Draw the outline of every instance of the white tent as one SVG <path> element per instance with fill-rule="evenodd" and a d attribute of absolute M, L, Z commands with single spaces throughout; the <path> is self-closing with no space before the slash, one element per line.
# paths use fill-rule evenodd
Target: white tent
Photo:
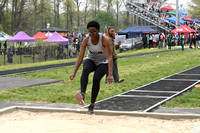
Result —
<path fill-rule="evenodd" d="M 0 41 L 6 41 L 6 38 L 2 37 L 0 37 Z"/>

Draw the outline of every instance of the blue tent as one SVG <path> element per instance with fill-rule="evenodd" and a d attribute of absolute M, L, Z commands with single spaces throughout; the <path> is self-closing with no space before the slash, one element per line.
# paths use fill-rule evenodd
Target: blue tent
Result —
<path fill-rule="evenodd" d="M 139 27 L 135 26 L 132 26 L 128 27 L 129 28 L 123 30 L 117 33 L 120 35 L 128 35 L 127 38 L 132 38 L 138 36 L 143 33 L 149 33 L 150 32 L 155 33 L 159 32 L 157 30 L 153 29 L 148 26 L 141 26 Z"/>
<path fill-rule="evenodd" d="M 123 30 L 118 32 L 118 34 L 125 34 L 129 32 L 131 32 L 137 28 L 137 26 L 129 26 L 129 27 Z"/>
<path fill-rule="evenodd" d="M 169 21 L 171 22 L 175 22 L 176 24 L 176 17 L 172 17 L 165 19 Z M 185 21 L 180 18 L 180 24 L 182 24 L 182 25 L 186 23 Z"/>
<path fill-rule="evenodd" d="M 181 9 L 179 11 L 181 16 L 182 15 L 187 15 L 187 13 L 186 13 Z"/>
<path fill-rule="evenodd" d="M 132 38 L 137 35 L 135 34 L 137 33 L 132 32 L 136 29 L 137 29 L 137 26 L 129 26 L 129 27 L 123 30 L 118 32 L 119 35 L 127 35 L 127 38 Z"/>
<path fill-rule="evenodd" d="M 139 27 L 135 30 L 133 31 L 136 33 L 148 33 L 152 32 L 153 33 L 157 33 L 158 31 L 149 27 L 150 26 L 141 26 Z"/>
<path fill-rule="evenodd" d="M 200 23 L 200 20 L 197 18 L 192 19 L 197 23 Z"/>

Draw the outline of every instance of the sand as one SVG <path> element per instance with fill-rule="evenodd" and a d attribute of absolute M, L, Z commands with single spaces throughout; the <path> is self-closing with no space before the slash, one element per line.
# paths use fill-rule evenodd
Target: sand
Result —
<path fill-rule="evenodd" d="M 0 115 L 0 133 L 193 133 L 200 124 L 200 119 L 180 120 L 169 120 L 149 118 L 138 117 L 128 116 L 113 116 L 93 115 L 65 112 L 67 113 L 61 113 L 39 112 L 32 112 L 17 110 L 11 113 Z"/>

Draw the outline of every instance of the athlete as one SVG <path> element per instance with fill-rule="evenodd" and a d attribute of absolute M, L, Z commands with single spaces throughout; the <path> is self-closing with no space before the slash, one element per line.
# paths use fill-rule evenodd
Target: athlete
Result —
<path fill-rule="evenodd" d="M 88 50 L 86 58 L 83 64 L 83 68 L 81 78 L 81 93 L 79 92 L 78 91 L 75 95 L 75 99 L 78 101 L 79 105 L 84 105 L 85 94 L 87 87 L 88 81 L 88 77 L 91 72 L 94 72 L 93 81 L 92 91 L 91 102 L 88 108 L 88 112 L 89 114 L 93 114 L 94 112 L 94 108 L 96 99 L 99 92 L 100 86 L 100 82 L 102 78 L 107 72 L 108 70 L 107 83 L 110 84 L 113 82 L 113 73 L 112 75 L 113 70 L 113 66 L 111 48 L 110 49 L 108 38 L 103 35 L 99 33 L 100 29 L 100 24 L 96 21 L 92 21 L 87 24 L 87 28 L 89 35 L 89 36 L 84 39 L 82 43 L 80 53 L 75 65 L 73 73 L 70 77 L 71 80 L 73 80 L 83 60 L 84 55 L 86 48 L 86 46 Z"/>

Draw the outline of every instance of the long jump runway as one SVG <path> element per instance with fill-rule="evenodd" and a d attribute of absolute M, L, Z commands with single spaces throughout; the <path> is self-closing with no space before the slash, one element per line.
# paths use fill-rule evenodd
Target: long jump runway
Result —
<path fill-rule="evenodd" d="M 96 102 L 95 106 L 95 110 L 99 110 L 120 111 L 132 111 L 147 112 L 151 112 L 158 107 L 167 101 L 168 101 L 173 98 L 182 94 L 187 91 L 192 89 L 195 85 L 199 83 L 200 77 L 200 66 L 198 66 L 184 71 L 161 79 L 150 83 L 131 90 L 115 96 Z"/>

